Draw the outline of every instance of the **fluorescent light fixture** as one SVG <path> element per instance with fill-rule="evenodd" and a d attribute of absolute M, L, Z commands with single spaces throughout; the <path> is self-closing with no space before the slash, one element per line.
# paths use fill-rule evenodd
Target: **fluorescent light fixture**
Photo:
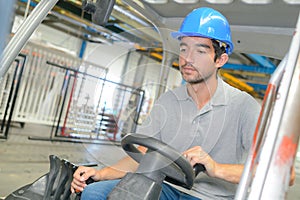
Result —
<path fill-rule="evenodd" d="M 289 4 L 300 4 L 300 0 L 285 0 L 283 1 Z"/>
<path fill-rule="evenodd" d="M 198 0 L 173 0 L 176 2 L 180 4 L 191 4 L 198 3 Z"/>
<path fill-rule="evenodd" d="M 268 4 L 273 2 L 273 0 L 241 0 L 245 3 L 250 4 Z"/>
<path fill-rule="evenodd" d="M 233 0 L 205 0 L 209 3 L 214 4 L 228 4 L 233 2 Z"/>
<path fill-rule="evenodd" d="M 165 4 L 169 1 L 167 0 L 143 0 L 146 2 L 152 4 Z"/>

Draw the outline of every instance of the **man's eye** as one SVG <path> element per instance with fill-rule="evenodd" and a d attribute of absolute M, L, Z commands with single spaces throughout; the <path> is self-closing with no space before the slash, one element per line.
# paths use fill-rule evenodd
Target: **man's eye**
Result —
<path fill-rule="evenodd" d="M 206 52 L 207 51 L 200 50 L 196 51 L 201 54 L 205 54 Z"/>
<path fill-rule="evenodd" d="M 186 50 L 187 49 L 181 48 L 180 47 L 180 52 L 185 52 Z"/>

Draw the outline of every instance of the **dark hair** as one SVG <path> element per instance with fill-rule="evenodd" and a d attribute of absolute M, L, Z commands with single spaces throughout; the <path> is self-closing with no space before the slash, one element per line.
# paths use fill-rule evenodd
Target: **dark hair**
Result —
<path fill-rule="evenodd" d="M 212 39 L 212 44 L 214 48 L 215 52 L 215 54 L 214 61 L 215 61 L 224 53 L 226 53 L 226 48 L 222 45 L 220 45 L 220 42 L 216 40 Z"/>

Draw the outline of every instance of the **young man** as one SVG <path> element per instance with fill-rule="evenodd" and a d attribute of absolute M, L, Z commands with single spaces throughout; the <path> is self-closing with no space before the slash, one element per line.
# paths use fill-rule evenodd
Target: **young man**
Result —
<path fill-rule="evenodd" d="M 193 167 L 197 163 L 205 165 L 206 173 L 200 173 L 196 178 L 193 188 L 188 191 L 179 187 L 164 183 L 160 199 L 233 199 L 236 189 L 242 174 L 247 153 L 251 145 L 253 135 L 260 109 L 259 104 L 248 94 L 228 85 L 219 78 L 217 72 L 228 60 L 228 55 L 232 53 L 233 49 L 229 24 L 225 17 L 217 11 L 210 8 L 198 8 L 191 12 L 184 20 L 179 31 L 172 33 L 173 37 L 179 39 L 180 43 L 179 65 L 182 76 L 186 84 L 162 95 L 156 102 L 148 118 L 138 132 L 152 136 L 159 139 L 168 144 L 183 154 L 190 162 Z M 126 157 L 114 165 L 97 171 L 93 168 L 81 167 L 74 173 L 74 177 L 71 187 L 72 193 L 76 190 L 83 191 L 81 199 L 106 199 L 106 197 L 126 172 L 134 172 L 137 168 L 138 164 L 129 157 Z M 97 182 L 87 186 L 84 182 L 90 177 Z M 142 152 L 147 150 L 143 147 L 139 147 Z"/>

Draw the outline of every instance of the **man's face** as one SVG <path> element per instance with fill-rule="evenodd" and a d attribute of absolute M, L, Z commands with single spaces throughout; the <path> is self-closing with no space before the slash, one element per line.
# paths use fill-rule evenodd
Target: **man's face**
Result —
<path fill-rule="evenodd" d="M 215 53 L 212 45 L 212 41 L 208 38 L 194 37 L 183 37 L 180 43 L 180 47 L 179 62 L 180 70 L 185 81 L 192 84 L 199 83 L 207 80 L 212 77 L 216 77 L 215 75 L 218 68 L 215 66 L 214 57 Z"/>

